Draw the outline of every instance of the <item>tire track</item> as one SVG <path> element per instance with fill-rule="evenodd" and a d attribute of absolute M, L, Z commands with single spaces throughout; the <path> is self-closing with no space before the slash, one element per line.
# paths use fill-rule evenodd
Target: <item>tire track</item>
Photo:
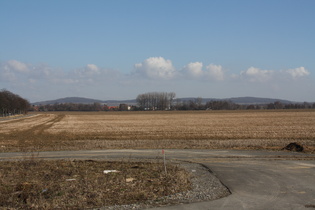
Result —
<path fill-rule="evenodd" d="M 61 120 L 66 116 L 62 114 L 48 116 L 53 118 L 51 118 L 33 126 L 30 123 L 29 128 L 21 130 L 17 130 L 6 133 L 0 134 L 0 152 L 14 149 L 18 151 L 33 151 L 38 149 L 45 145 L 51 145 L 54 138 L 55 140 L 55 136 L 45 131 Z"/>
<path fill-rule="evenodd" d="M 45 130 L 47 130 L 51 127 L 56 123 L 61 121 L 65 116 L 64 114 L 60 115 L 55 115 L 54 118 L 42 124 L 40 124 L 31 128 L 30 130 L 29 128 L 29 132 L 33 132 L 35 134 L 39 135 L 45 132 Z"/>

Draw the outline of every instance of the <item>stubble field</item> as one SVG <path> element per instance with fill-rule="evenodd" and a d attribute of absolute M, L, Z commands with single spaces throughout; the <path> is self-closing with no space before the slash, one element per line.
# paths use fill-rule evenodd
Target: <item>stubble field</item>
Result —
<path fill-rule="evenodd" d="M 118 149 L 159 149 L 163 148 L 192 149 L 271 149 L 278 150 L 292 142 L 297 142 L 303 145 L 307 152 L 315 152 L 315 110 L 295 110 L 265 111 L 188 111 L 184 112 L 176 111 L 152 112 L 71 112 L 35 113 L 21 118 L 5 120 L 0 119 L 0 152 L 29 152 L 42 151 L 65 150 Z M 155 206 L 168 204 L 167 196 L 177 193 L 187 192 L 192 188 L 191 181 L 191 174 L 175 165 L 168 164 L 166 172 L 161 161 L 141 162 L 117 162 L 85 160 L 79 161 L 64 160 L 52 161 L 39 159 L 31 156 L 29 160 L 7 161 L 0 161 L 0 208 L 11 209 L 76 209 L 97 208 L 106 206 L 131 204 Z M 114 173 L 106 175 L 101 171 L 105 169 L 118 169 L 119 173 Z"/>
<path fill-rule="evenodd" d="M 98 149 L 121 149 L 125 148 L 144 149 L 174 148 L 181 149 L 280 149 L 292 142 L 303 144 L 307 151 L 314 152 L 315 144 L 315 110 L 288 110 L 272 111 L 260 110 L 258 111 L 185 111 L 143 112 L 69 112 L 37 113 L 30 117 L 0 122 L 0 152 L 17 151 L 81 150 Z"/>

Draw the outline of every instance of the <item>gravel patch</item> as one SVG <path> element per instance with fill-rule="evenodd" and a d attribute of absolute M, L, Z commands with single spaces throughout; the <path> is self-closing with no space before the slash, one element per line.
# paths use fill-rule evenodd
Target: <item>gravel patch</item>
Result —
<path fill-rule="evenodd" d="M 163 197 L 156 200 L 148 201 L 143 204 L 134 204 L 130 205 L 114 206 L 101 208 L 102 210 L 107 209 L 140 209 L 147 209 L 159 207 L 176 205 L 192 203 L 198 202 L 215 200 L 230 195 L 231 193 L 228 188 L 224 186 L 216 176 L 212 173 L 210 169 L 203 165 L 195 163 L 181 162 L 174 162 L 181 165 L 180 166 L 191 173 L 192 177 L 191 181 L 192 183 L 192 189 L 188 191 L 179 193 L 172 195 Z"/>

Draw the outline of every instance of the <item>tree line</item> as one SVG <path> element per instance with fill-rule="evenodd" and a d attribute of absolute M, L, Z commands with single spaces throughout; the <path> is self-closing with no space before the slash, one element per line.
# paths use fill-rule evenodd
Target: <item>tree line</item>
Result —
<path fill-rule="evenodd" d="M 288 104 L 277 101 L 273 103 L 265 104 L 237 104 L 227 100 L 214 100 L 205 102 L 201 97 L 185 100 L 176 99 L 176 94 L 173 92 L 151 92 L 139 94 L 136 99 L 137 105 L 120 104 L 119 106 L 109 106 L 96 102 L 92 104 L 74 103 L 62 103 L 43 105 L 36 105 L 30 106 L 29 102 L 18 95 L 6 90 L 0 90 L 0 116 L 7 116 L 17 114 L 22 114 L 28 111 L 129 111 L 152 110 L 229 110 L 264 109 L 315 109 L 315 103 L 292 103 Z"/>
<path fill-rule="evenodd" d="M 227 100 L 216 100 L 208 101 L 204 103 L 202 98 L 198 97 L 190 100 L 183 101 L 179 99 L 175 99 L 176 94 L 172 92 L 169 93 L 165 92 L 148 92 L 150 93 L 139 94 L 136 100 L 138 106 L 136 110 L 233 110 L 266 109 L 315 109 L 315 103 L 308 103 L 306 102 L 302 103 L 288 104 L 284 104 L 279 101 L 273 103 L 265 104 L 236 104 L 231 101 Z"/>
<path fill-rule="evenodd" d="M 282 103 L 279 101 L 273 102 L 275 103 L 263 104 L 237 104 L 227 100 L 217 100 L 209 101 L 205 103 L 202 103 L 202 98 L 196 98 L 196 99 L 185 101 L 177 101 L 174 105 L 172 109 L 177 110 L 248 110 L 269 109 L 267 110 L 274 109 L 315 109 L 315 103 L 306 103 L 308 102 L 300 103 L 294 103 L 286 104 Z"/>
<path fill-rule="evenodd" d="M 138 105 L 140 110 L 171 110 L 173 106 L 173 102 L 175 98 L 176 94 L 173 92 L 168 92 L 170 93 L 164 92 L 148 92 L 150 93 L 146 93 L 138 95 L 136 99 Z"/>
<path fill-rule="evenodd" d="M 275 101 L 274 103 L 264 104 L 236 104 L 231 101 L 227 100 L 216 100 L 208 101 L 204 103 L 201 97 L 183 101 L 179 99 L 175 99 L 176 94 L 172 92 L 169 93 L 165 92 L 148 92 L 150 93 L 139 94 L 136 100 L 138 106 L 136 110 L 239 110 L 262 109 L 315 109 L 315 103 L 306 103 L 308 102 L 300 103 L 291 103 L 289 104 L 285 103 L 281 103 L 280 101 Z"/>
<path fill-rule="evenodd" d="M 108 106 L 105 104 L 103 104 L 96 102 L 92 104 L 74 103 L 58 103 L 54 104 L 40 105 L 32 106 L 31 110 L 34 111 L 123 111 L 134 110 L 134 107 L 131 107 L 126 104 L 121 104 L 118 106 Z"/>
<path fill-rule="evenodd" d="M 3 117 L 19 114 L 26 114 L 28 111 L 30 107 L 30 103 L 25 99 L 16 94 L 13 93 L 7 90 L 4 89 L 0 91 L 0 111 L 1 111 L 0 115 Z"/>
<path fill-rule="evenodd" d="M 233 110 L 242 109 L 242 107 L 241 106 L 230 101 L 222 100 L 217 100 L 209 101 L 205 103 L 202 102 L 202 98 L 200 97 L 198 98 L 186 101 L 182 101 L 178 100 L 174 105 L 173 109 L 178 110 Z"/>
<path fill-rule="evenodd" d="M 133 105 L 121 104 L 118 106 L 107 106 L 106 104 L 96 103 L 91 104 L 69 103 L 64 103 L 52 104 L 44 105 L 32 106 L 31 111 L 130 111 L 153 110 L 239 110 L 278 109 L 315 109 L 315 103 L 297 103 L 285 104 L 278 101 L 273 103 L 265 104 L 237 104 L 227 100 L 216 100 L 204 102 L 201 97 L 189 100 L 185 100 L 175 99 L 175 93 L 161 93 L 153 92 L 138 95 L 137 100 L 137 105 Z"/>

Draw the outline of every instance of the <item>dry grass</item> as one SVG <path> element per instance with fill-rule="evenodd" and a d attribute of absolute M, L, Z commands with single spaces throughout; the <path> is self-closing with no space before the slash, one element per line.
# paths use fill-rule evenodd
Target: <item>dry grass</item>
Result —
<path fill-rule="evenodd" d="M 298 142 L 304 145 L 308 151 L 314 151 L 315 145 L 315 110 L 291 110 L 269 111 L 261 110 L 259 111 L 192 111 L 182 112 L 178 111 L 166 112 L 73 112 L 48 113 L 40 114 L 34 117 L 4 122 L 0 122 L 0 151 L 25 151 L 58 150 L 101 149 L 144 148 L 189 148 L 218 149 L 222 148 L 279 149 L 291 142 Z"/>
<path fill-rule="evenodd" d="M 12 161 L 6 162 L 0 162 L 0 209 L 82 209 L 116 205 L 142 203 L 172 194 L 185 191 L 190 188 L 190 178 L 187 172 L 174 165 L 167 165 L 167 174 L 165 174 L 163 164 L 150 162 L 116 162 L 94 161 L 90 160 L 84 161 L 75 161 L 65 160 L 49 161 L 31 159 L 16 162 Z M 104 174 L 103 170 L 112 170 L 114 169 L 120 172 Z"/>

